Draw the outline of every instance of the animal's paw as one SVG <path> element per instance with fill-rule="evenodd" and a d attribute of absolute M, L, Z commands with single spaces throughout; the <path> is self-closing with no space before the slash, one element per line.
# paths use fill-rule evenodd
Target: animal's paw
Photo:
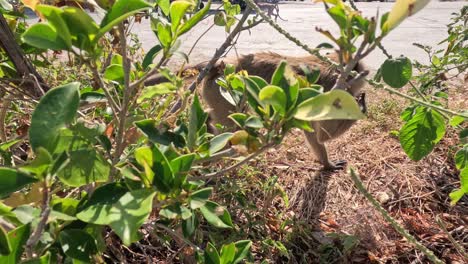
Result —
<path fill-rule="evenodd" d="M 347 162 L 346 160 L 340 160 L 333 163 L 330 163 L 323 168 L 324 170 L 331 171 L 342 170 L 346 168 Z"/>

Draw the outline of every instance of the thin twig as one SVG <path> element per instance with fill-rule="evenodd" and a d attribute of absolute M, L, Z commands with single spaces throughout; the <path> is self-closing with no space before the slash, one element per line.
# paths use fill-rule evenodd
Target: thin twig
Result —
<path fill-rule="evenodd" d="M 327 57 L 319 53 L 320 49 L 312 49 L 307 45 L 303 43 L 298 39 L 294 37 L 285 30 L 283 29 L 275 22 L 268 16 L 255 4 L 253 0 L 245 0 L 245 1 L 248 5 L 248 7 L 251 7 L 257 14 L 261 16 L 263 20 L 264 20 L 274 28 L 281 34 L 294 43 L 298 46 L 302 48 L 306 51 L 313 55 L 317 56 L 319 58 L 323 61 L 328 63 L 331 65 L 337 65 L 336 63 L 331 60 Z"/>
<path fill-rule="evenodd" d="M 231 157 L 235 155 L 237 153 L 235 149 L 231 148 L 224 150 L 217 153 L 209 157 L 200 159 L 193 162 L 195 163 L 192 164 L 199 164 L 207 162 L 211 162 L 216 161 L 223 158 L 227 157 Z"/>
<path fill-rule="evenodd" d="M 175 238 L 178 239 L 182 240 L 182 241 L 196 250 L 200 252 L 202 252 L 202 249 L 179 234 L 172 229 L 162 224 L 156 223 L 155 225 L 160 228 L 165 230 L 166 231 Z"/>
<path fill-rule="evenodd" d="M 43 197 L 42 206 L 42 210 L 40 216 L 40 220 L 36 228 L 29 238 L 26 243 L 26 253 L 28 258 L 30 259 L 35 257 L 34 254 L 34 249 L 38 242 L 41 236 L 45 229 L 45 227 L 51 211 L 50 205 L 51 195 L 49 195 L 49 188 L 47 185 L 46 181 L 44 181 Z"/>
<path fill-rule="evenodd" d="M 241 161 L 231 166 L 216 172 L 207 174 L 201 177 L 198 178 L 196 177 L 190 179 L 209 179 L 218 177 L 223 175 L 245 164 L 267 150 L 271 147 L 275 145 L 274 143 L 269 143 L 261 148 L 255 152 L 251 154 Z"/>
<path fill-rule="evenodd" d="M 115 138 L 116 144 L 116 148 L 113 159 L 112 164 L 114 165 L 118 163 L 120 157 L 123 152 L 125 144 L 125 126 L 128 109 L 130 101 L 130 97 L 132 93 L 132 90 L 130 86 L 130 67 L 131 67 L 127 52 L 127 48 L 125 28 L 123 23 L 118 24 L 118 28 L 121 39 L 120 43 L 121 47 L 120 52 L 123 60 L 124 82 L 124 92 L 122 102 L 122 106 L 121 110 L 118 114 L 119 118 L 117 133 Z M 115 171 L 115 166 L 113 166 L 113 171 L 110 175 L 109 181 L 112 181 Z"/>
<path fill-rule="evenodd" d="M 117 115 L 120 111 L 120 109 L 117 103 L 104 82 L 99 72 L 98 71 L 97 66 L 92 64 L 88 64 L 93 74 L 93 76 L 98 83 L 101 88 L 102 88 L 112 110 L 115 117 L 117 117 Z"/>

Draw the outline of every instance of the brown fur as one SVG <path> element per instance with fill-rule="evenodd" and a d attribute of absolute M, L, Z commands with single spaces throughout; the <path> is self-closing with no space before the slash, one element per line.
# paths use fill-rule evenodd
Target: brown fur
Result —
<path fill-rule="evenodd" d="M 286 60 L 293 71 L 298 74 L 302 74 L 301 65 L 307 65 L 310 69 L 319 68 L 321 73 L 318 83 L 324 87 L 324 91 L 328 91 L 332 88 L 336 81 L 337 75 L 336 71 L 314 56 L 294 57 L 281 55 L 276 53 L 266 52 L 261 52 L 242 56 L 238 58 L 229 58 L 217 63 L 209 73 L 201 84 L 202 88 L 201 92 L 203 101 L 211 108 L 210 113 L 210 117 L 213 123 L 219 123 L 227 127 L 232 127 L 233 123 L 227 116 L 236 111 L 235 107 L 226 101 L 220 92 L 219 87 L 216 83 L 216 79 L 222 76 L 225 64 L 231 64 L 236 65 L 236 70 L 246 70 L 251 75 L 259 76 L 270 82 L 272 76 L 278 65 L 282 60 Z M 331 169 L 342 168 L 329 161 L 326 149 L 323 142 L 338 137 L 348 130 L 355 122 L 355 120 L 328 120 L 330 121 L 310 122 L 315 132 L 304 132 L 305 136 L 318 159 L 325 169 Z M 364 82 L 360 81 L 347 89 L 350 94 L 356 97 L 360 92 Z M 361 63 L 356 68 L 357 72 L 362 72 L 364 68 Z M 333 54 L 328 55 L 332 60 L 337 61 L 337 56 L 334 52 Z M 201 64 L 191 67 L 200 69 L 204 68 L 205 64 Z"/>

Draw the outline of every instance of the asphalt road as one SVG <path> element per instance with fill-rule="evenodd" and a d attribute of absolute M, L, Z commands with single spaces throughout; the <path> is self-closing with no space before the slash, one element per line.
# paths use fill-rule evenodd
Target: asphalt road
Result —
<path fill-rule="evenodd" d="M 463 1 L 459 2 L 439 2 L 433 0 L 420 12 L 406 20 L 386 37 L 383 42 L 389 53 L 395 56 L 404 54 L 411 59 L 427 62 L 425 54 L 418 48 L 414 47 L 412 43 L 416 42 L 426 45 L 434 46 L 447 36 L 446 25 L 449 21 L 453 12 L 457 12 L 467 3 Z M 325 12 L 322 5 L 307 2 L 280 2 L 279 12 L 284 21 L 278 18 L 278 23 L 296 37 L 312 47 L 328 40 L 323 36 L 315 31 L 315 26 L 330 30 L 332 32 L 337 32 L 337 27 Z M 244 54 L 261 51 L 271 51 L 289 55 L 303 55 L 307 53 L 288 40 L 265 22 L 253 28 L 250 32 L 243 32 L 237 42 L 236 47 L 239 54 Z M 227 35 L 223 28 L 215 26 L 199 41 L 190 56 L 190 62 L 194 63 L 210 59 Z M 181 51 L 188 52 L 196 40 L 213 22 L 213 15 L 203 21 L 193 30 L 182 37 Z M 145 50 L 149 50 L 157 41 L 146 20 L 141 24 L 135 24 L 132 31 L 138 34 Z M 377 12 L 381 14 L 390 10 L 393 3 L 370 2 L 372 3 L 357 2 L 357 6 L 365 16 L 374 16 Z M 371 69 L 377 69 L 386 57 L 378 50 L 370 55 L 365 61 Z M 234 54 L 233 48 L 228 55 Z M 176 58 L 171 64 L 178 63 Z M 217 3 L 211 8 L 217 8 Z"/>

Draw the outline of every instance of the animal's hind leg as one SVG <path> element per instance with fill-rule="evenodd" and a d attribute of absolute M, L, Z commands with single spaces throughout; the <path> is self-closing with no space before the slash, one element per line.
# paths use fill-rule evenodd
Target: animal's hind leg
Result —
<path fill-rule="evenodd" d="M 331 170 L 344 169 L 345 164 L 346 166 L 346 161 L 342 160 L 343 161 L 338 161 L 335 163 L 330 162 L 325 145 L 321 142 L 318 141 L 317 134 L 314 132 L 310 132 L 304 131 L 304 134 L 312 150 L 321 164 L 323 165 L 323 169 L 326 170 Z"/>

